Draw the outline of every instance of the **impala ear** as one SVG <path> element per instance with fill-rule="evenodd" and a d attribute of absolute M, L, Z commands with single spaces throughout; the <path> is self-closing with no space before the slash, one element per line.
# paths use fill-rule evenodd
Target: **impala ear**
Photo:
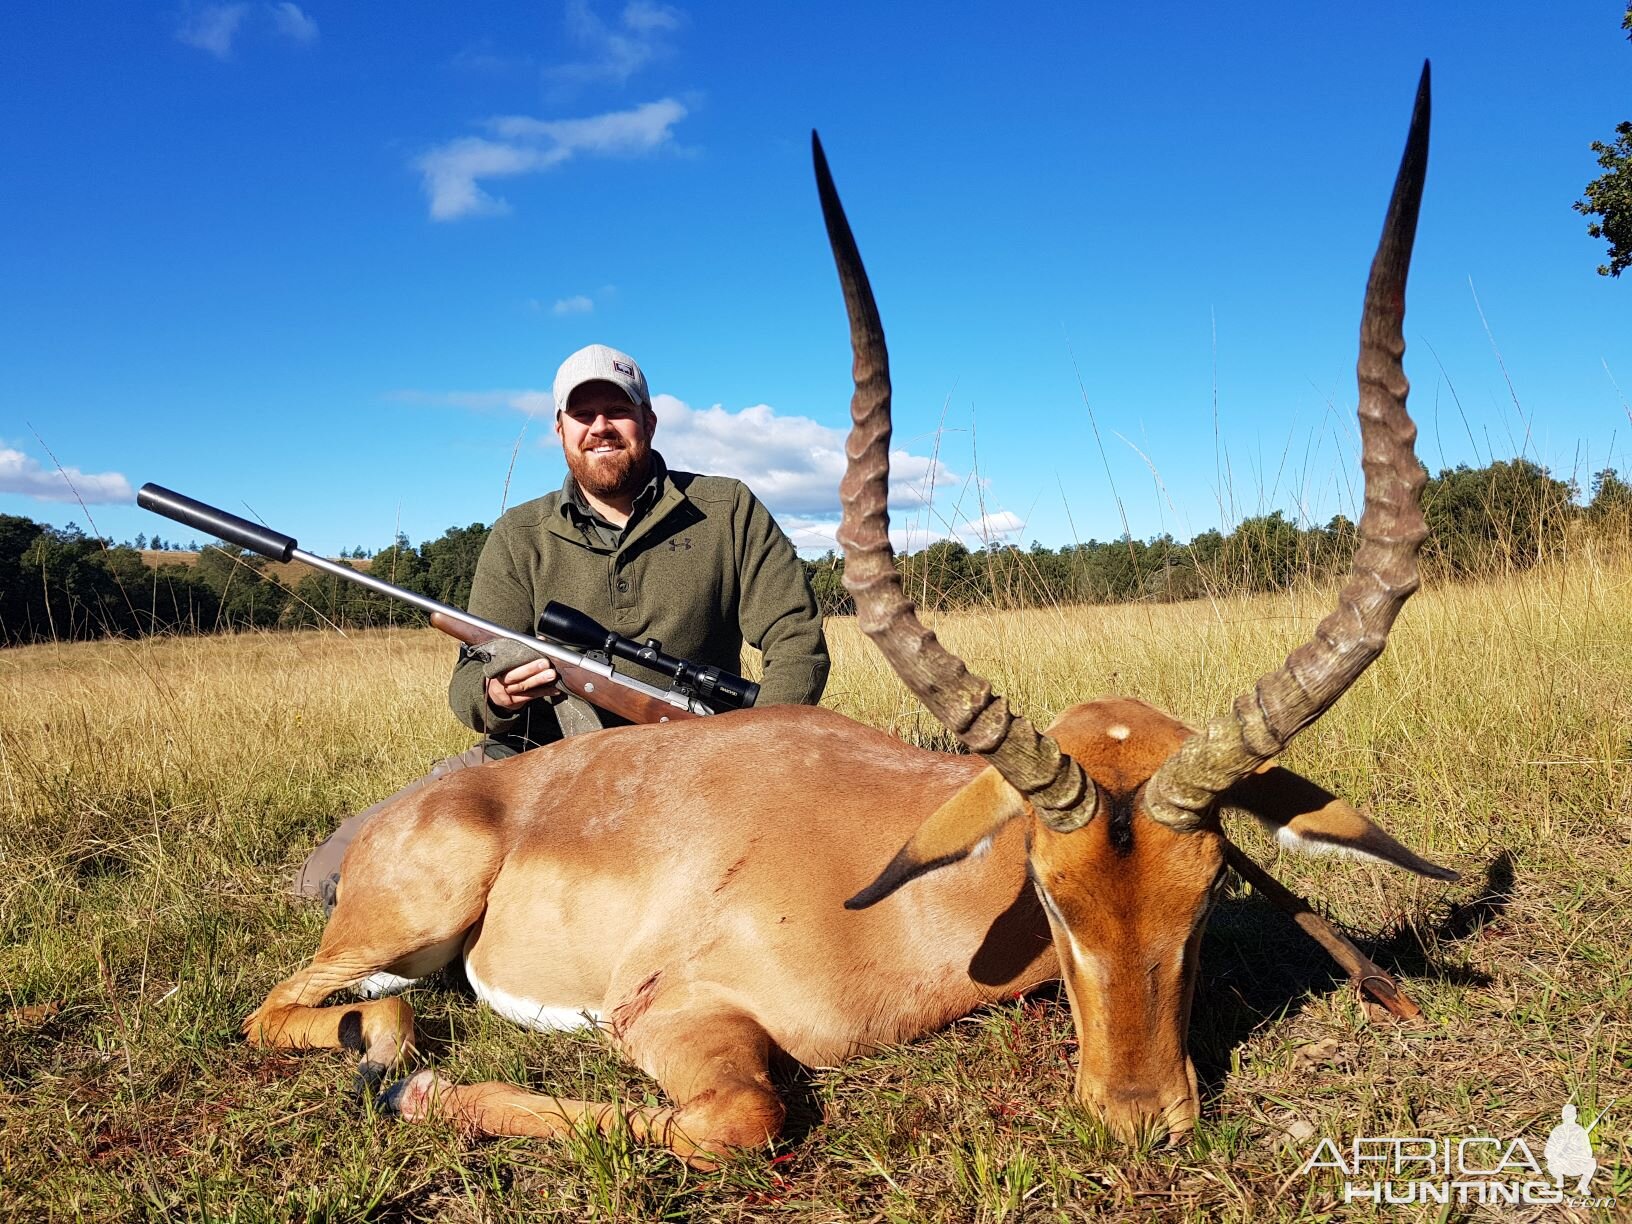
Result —
<path fill-rule="evenodd" d="M 1255 817 L 1288 849 L 1305 854 L 1341 853 L 1385 863 L 1429 878 L 1453 882 L 1460 878 L 1458 873 L 1423 859 L 1358 812 L 1353 806 L 1300 775 L 1277 765 L 1267 765 L 1228 788 L 1220 797 L 1220 808 L 1242 809 Z"/>
<path fill-rule="evenodd" d="M 905 883 L 926 873 L 984 852 L 1003 825 L 1027 811 L 1027 804 L 1018 791 L 989 766 L 927 818 L 875 881 L 844 903 L 846 909 L 864 909 L 884 899 Z"/>

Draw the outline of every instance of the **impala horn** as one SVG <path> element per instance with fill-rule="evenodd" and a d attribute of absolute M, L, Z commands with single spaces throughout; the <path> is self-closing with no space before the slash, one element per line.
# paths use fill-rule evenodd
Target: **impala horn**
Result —
<path fill-rule="evenodd" d="M 1339 595 L 1337 608 L 1317 625 L 1313 638 L 1290 653 L 1282 666 L 1259 679 L 1252 691 L 1237 698 L 1230 713 L 1214 719 L 1163 762 L 1146 787 L 1147 809 L 1153 817 L 1178 830 L 1198 827 L 1223 791 L 1284 750 L 1293 737 L 1327 710 L 1383 651 L 1390 628 L 1404 603 L 1419 585 L 1417 557 L 1428 528 L 1418 502 L 1427 475 L 1413 452 L 1417 430 L 1406 410 L 1408 386 L 1402 366 L 1404 293 L 1426 170 L 1430 109 L 1430 72 L 1424 63 L 1409 133 L 1365 295 L 1358 370 L 1364 504 L 1351 578 Z"/>
<path fill-rule="evenodd" d="M 1094 817 L 1098 793 L 1079 765 L 994 692 L 988 680 L 974 674 L 923 625 L 902 586 L 889 541 L 887 503 L 891 426 L 888 357 L 881 321 L 862 261 L 833 183 L 819 138 L 812 132 L 813 161 L 823 213 L 847 309 L 853 352 L 852 428 L 846 445 L 847 469 L 839 490 L 844 513 L 837 537 L 846 557 L 844 585 L 854 598 L 860 625 L 910 691 L 968 748 L 988 760 L 1051 828 L 1064 832 L 1079 828 Z"/>

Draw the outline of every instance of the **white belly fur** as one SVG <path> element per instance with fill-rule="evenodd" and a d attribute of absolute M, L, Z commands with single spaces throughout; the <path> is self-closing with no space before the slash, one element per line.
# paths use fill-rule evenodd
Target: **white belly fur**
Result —
<path fill-rule="evenodd" d="M 594 1009 L 542 1004 L 510 993 L 482 982 L 472 970 L 468 956 L 465 960 L 466 977 L 476 996 L 498 1015 L 521 1026 L 543 1031 L 561 1031 L 595 1027 L 601 1022 L 600 1013 Z"/>
<path fill-rule="evenodd" d="M 356 994 L 367 1000 L 400 993 L 422 978 L 449 964 L 462 948 L 465 938 L 462 934 L 422 949 L 373 974 L 353 988 Z"/>
<path fill-rule="evenodd" d="M 399 994 L 415 984 L 418 979 L 403 977 L 382 971 L 374 974 L 356 985 L 353 989 L 358 996 L 365 999 L 376 999 L 386 996 Z"/>

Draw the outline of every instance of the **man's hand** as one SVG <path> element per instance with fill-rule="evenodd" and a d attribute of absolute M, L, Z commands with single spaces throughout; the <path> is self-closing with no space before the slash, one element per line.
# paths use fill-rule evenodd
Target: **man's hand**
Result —
<path fill-rule="evenodd" d="M 512 713 L 540 697 L 555 697 L 561 694 L 556 684 L 558 675 L 551 660 L 546 656 L 512 640 L 502 638 L 483 645 L 480 656 L 485 660 L 484 672 L 486 697 L 494 708 Z"/>
<path fill-rule="evenodd" d="M 495 708 L 514 712 L 538 698 L 560 696 L 561 690 L 556 686 L 557 672 L 548 658 L 538 657 L 486 680 L 487 699 Z"/>

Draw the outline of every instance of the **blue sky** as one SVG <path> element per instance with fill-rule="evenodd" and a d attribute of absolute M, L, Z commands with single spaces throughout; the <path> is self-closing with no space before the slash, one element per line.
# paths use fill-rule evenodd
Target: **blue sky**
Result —
<path fill-rule="evenodd" d="M 810 179 L 807 132 L 820 128 L 884 312 L 896 385 L 897 542 L 915 548 L 948 531 L 1030 545 L 1171 531 L 1181 537 L 1274 507 L 1316 522 L 1355 505 L 1354 365 L 1360 297 L 1423 57 L 1434 60 L 1434 147 L 1405 325 L 1421 456 L 1431 469 L 1523 454 L 1583 482 L 1606 463 L 1632 470 L 1632 280 L 1596 276 L 1604 252 L 1569 206 L 1597 170 L 1588 144 L 1632 116 L 1632 56 L 1617 3 L 1190 6 L 563 3 L 430 6 L 252 0 L 233 4 L 21 3 L 0 14 L 0 146 L 9 184 L 0 201 L 0 512 L 89 527 L 55 467 L 68 469 L 101 535 L 191 534 L 130 505 L 131 490 L 149 479 L 264 520 L 317 551 L 429 538 L 560 485 L 546 392 L 562 356 L 596 340 L 636 354 L 659 400 L 658 445 L 674 464 L 744 477 L 810 552 L 830 539 L 850 382 L 845 322 Z"/>

